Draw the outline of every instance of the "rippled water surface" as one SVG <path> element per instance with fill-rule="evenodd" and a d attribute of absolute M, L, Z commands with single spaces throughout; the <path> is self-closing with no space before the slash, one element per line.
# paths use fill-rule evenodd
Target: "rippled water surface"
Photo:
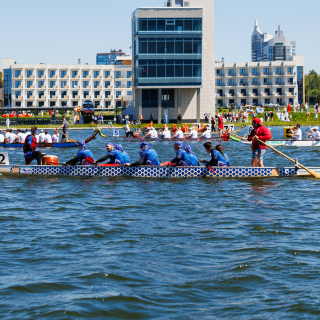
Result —
<path fill-rule="evenodd" d="M 59 178 L 37 177 L 12 178 L 0 176 L 1 189 L 0 206 L 0 309 L 1 319 L 77 319 L 81 318 L 136 319 L 158 318 L 179 319 L 245 318 L 318 318 L 320 314 L 319 192 L 320 182 L 312 178 L 285 178 L 233 180 L 183 179 L 88 178 L 64 177 Z M 297 148 L 283 147 L 279 150 L 309 166 L 320 166 L 320 148 Z M 232 165 L 250 165 L 251 149 L 235 142 L 223 142 Z M 162 161 L 174 159 L 173 142 L 158 142 L 153 144 Z M 290 162 L 268 150 L 265 161 L 266 166 L 291 166 Z M 100 137 L 87 145 L 97 159 L 106 154 L 104 147 L 106 140 Z M 48 149 L 45 153 L 58 155 L 61 163 L 76 155 L 77 149 Z M 134 162 L 139 158 L 139 143 L 122 143 Z M 23 163 L 22 150 L 8 150 L 11 163 Z M 200 142 L 192 142 L 192 147 L 200 158 L 208 158 Z M 76 139 L 86 138 L 92 131 L 71 131 L 71 136 Z M 283 128 L 272 128 L 273 136 L 283 138 Z"/>

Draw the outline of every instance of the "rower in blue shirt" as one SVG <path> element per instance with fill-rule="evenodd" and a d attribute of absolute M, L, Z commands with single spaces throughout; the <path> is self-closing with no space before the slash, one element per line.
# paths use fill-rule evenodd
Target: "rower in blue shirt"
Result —
<path fill-rule="evenodd" d="M 202 159 L 199 161 L 205 163 L 207 167 L 212 167 L 210 166 L 219 167 L 231 167 L 230 162 L 228 156 L 224 153 L 222 145 L 217 145 L 215 149 L 213 149 L 211 142 L 207 142 L 202 146 L 204 146 L 207 152 L 211 154 L 211 159 L 210 161 L 202 160 Z"/>
<path fill-rule="evenodd" d="M 183 148 L 183 143 L 179 141 L 177 141 L 176 143 L 175 141 L 174 147 L 175 151 L 177 151 L 176 157 L 170 162 L 173 163 L 177 166 L 192 166 L 191 161 L 189 156 Z"/>
<path fill-rule="evenodd" d="M 115 147 L 115 149 L 121 152 L 122 155 L 124 159 L 124 163 L 127 164 L 127 163 L 131 163 L 131 160 L 127 152 L 125 152 L 122 145 L 121 144 L 117 144 L 113 146 Z"/>
<path fill-rule="evenodd" d="M 197 157 L 193 151 L 192 150 L 191 146 L 190 145 L 186 145 L 185 144 L 184 149 L 188 155 L 190 159 L 191 165 L 192 166 L 200 166 L 199 161 Z"/>
<path fill-rule="evenodd" d="M 87 149 L 84 141 L 80 141 L 77 143 L 80 149 L 76 157 L 63 164 L 66 165 L 76 165 L 79 161 L 81 165 L 94 165 L 95 161 L 94 157 L 90 150 Z"/>
<path fill-rule="evenodd" d="M 126 163 L 122 153 L 121 151 L 117 150 L 111 142 L 108 142 L 106 145 L 106 149 L 109 153 L 109 154 L 102 158 L 96 161 L 96 164 L 103 162 L 109 159 L 110 159 L 110 162 L 107 164 L 114 164 L 121 165 Z"/>
<path fill-rule="evenodd" d="M 140 156 L 141 158 L 136 162 L 130 165 L 133 166 L 147 165 L 150 166 L 159 166 L 162 164 L 161 163 L 158 157 L 157 153 L 153 148 L 152 150 L 152 145 L 147 143 L 148 142 L 143 142 L 142 144 L 141 142 L 140 149 L 141 147 Z"/>

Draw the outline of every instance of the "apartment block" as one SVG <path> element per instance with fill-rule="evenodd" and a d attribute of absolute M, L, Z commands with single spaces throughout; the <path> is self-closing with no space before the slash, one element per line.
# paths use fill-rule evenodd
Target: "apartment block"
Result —
<path fill-rule="evenodd" d="M 96 56 L 96 64 L 99 65 L 116 65 L 116 64 L 120 65 L 121 64 L 121 60 L 117 60 L 117 58 L 128 54 L 125 53 L 121 51 L 123 50 L 117 50 L 113 49 L 115 50 L 110 50 L 110 52 L 108 53 L 98 53 Z"/>
<path fill-rule="evenodd" d="M 175 121 L 180 113 L 186 122 L 200 121 L 206 111 L 214 114 L 214 88 L 215 84 L 214 61 L 214 0 L 194 0 L 190 2 L 177 0 L 167 0 L 164 7 L 159 7 L 138 8 L 132 15 L 133 80 L 134 92 L 134 117 L 139 120 L 140 113 L 147 120 L 151 113 L 159 123 L 163 120 L 165 112 L 169 117 L 170 121 Z"/>
<path fill-rule="evenodd" d="M 222 62 L 217 61 L 215 66 L 216 84 L 216 103 L 217 107 L 227 107 L 233 104 L 237 105 L 250 105 L 255 106 L 279 103 L 280 105 L 295 104 L 300 104 L 305 103 L 304 61 L 304 56 L 294 56 L 293 61 L 259 62 L 229 63 Z"/>
<path fill-rule="evenodd" d="M 92 100 L 96 108 L 104 108 L 113 109 L 115 106 L 124 108 L 132 104 L 132 69 L 130 56 L 122 56 L 116 58 L 122 65 L 95 65 L 81 64 L 69 65 L 47 64 L 18 64 L 12 59 L 3 59 L 2 62 L 4 74 L 4 100 L 5 106 L 20 107 L 24 108 L 33 106 L 44 107 L 66 107 L 81 106 L 84 100 Z M 123 65 L 123 58 L 125 60 L 127 65 Z"/>

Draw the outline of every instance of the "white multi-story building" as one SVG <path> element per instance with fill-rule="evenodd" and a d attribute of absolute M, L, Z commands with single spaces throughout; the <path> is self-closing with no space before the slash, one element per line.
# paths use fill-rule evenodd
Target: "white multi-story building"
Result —
<path fill-rule="evenodd" d="M 115 107 L 126 107 L 132 103 L 132 68 L 130 56 L 117 57 L 124 62 L 122 65 L 95 65 L 81 64 L 69 65 L 47 64 L 18 64 L 12 59 L 2 59 L 2 65 L 7 77 L 4 82 L 10 84 L 11 79 L 11 100 L 8 97 L 6 106 L 10 105 L 13 107 L 29 107 L 33 106 L 44 107 L 66 107 L 81 106 L 84 100 L 92 100 L 96 108 L 106 108 L 111 109 Z"/>
<path fill-rule="evenodd" d="M 214 113 L 214 88 L 215 84 L 214 61 L 214 0 L 194 0 L 190 1 L 174 0 L 167 0 L 164 7 L 158 7 L 138 8 L 132 15 L 132 29 L 134 102 L 135 100 L 134 110 L 135 118 L 139 120 L 140 114 L 144 119 L 148 119 L 151 113 L 159 123 L 164 119 L 164 113 L 169 116 L 170 121 L 176 121 L 179 114 L 182 114 L 183 121 L 188 122 L 199 121 L 204 118 L 204 112 Z"/>
<path fill-rule="evenodd" d="M 219 108 L 233 105 L 250 105 L 254 106 L 279 103 L 281 105 L 301 103 L 305 103 L 304 72 L 304 56 L 293 56 L 293 61 L 259 62 L 227 63 L 223 61 L 215 63 L 216 87 L 216 106 Z"/>

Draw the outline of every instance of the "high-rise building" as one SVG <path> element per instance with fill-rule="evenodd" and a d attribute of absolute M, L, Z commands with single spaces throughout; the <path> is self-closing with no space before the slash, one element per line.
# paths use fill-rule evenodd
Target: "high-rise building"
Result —
<path fill-rule="evenodd" d="M 110 52 L 108 53 L 98 53 L 96 56 L 96 64 L 99 65 L 114 65 L 118 64 L 118 66 L 121 62 L 122 61 L 117 61 L 117 57 L 119 57 L 127 54 L 122 52 L 122 50 L 110 50 Z"/>
<path fill-rule="evenodd" d="M 132 15 L 133 80 L 134 92 L 134 113 L 137 120 L 141 114 L 144 119 L 149 119 L 151 113 L 160 124 L 166 113 L 171 121 L 175 121 L 181 112 L 183 121 L 189 122 L 202 120 L 204 112 L 214 113 L 215 103 L 214 81 L 215 77 L 214 68 L 214 0 L 194 0 L 190 1 L 172 0 L 167 0 L 164 7 L 158 7 L 138 8 Z"/>
<path fill-rule="evenodd" d="M 275 32 L 275 36 L 273 37 L 270 35 L 260 31 L 258 24 L 258 20 L 255 20 L 254 30 L 251 37 L 251 42 L 252 62 L 269 61 L 292 61 L 293 55 L 297 54 L 296 53 L 296 42 L 285 38 L 279 26 L 277 31 Z"/>

